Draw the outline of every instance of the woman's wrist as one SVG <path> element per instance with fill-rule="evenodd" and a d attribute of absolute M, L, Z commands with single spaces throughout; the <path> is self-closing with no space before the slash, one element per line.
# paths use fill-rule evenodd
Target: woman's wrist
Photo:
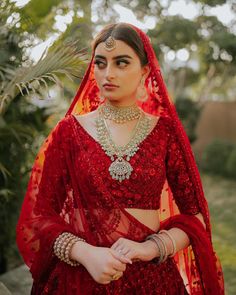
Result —
<path fill-rule="evenodd" d="M 156 245 L 152 240 L 147 240 L 143 242 L 144 250 L 149 259 L 150 260 L 155 259 L 153 258 L 159 257 L 160 253 L 159 254 L 159 250 Z"/>
<path fill-rule="evenodd" d="M 89 253 L 94 247 L 86 242 L 82 241 L 77 241 L 72 247 L 70 253 L 70 259 L 75 260 L 84 265 L 85 264 L 87 259 L 88 259 Z"/>
<path fill-rule="evenodd" d="M 156 233 L 152 234 L 146 237 L 146 241 L 149 241 L 154 243 L 158 250 L 158 254 L 154 257 L 159 257 L 158 264 L 159 264 L 165 261 L 169 258 L 167 257 L 172 257 L 176 254 L 177 250 L 176 242 L 170 232 L 164 229 L 163 229 Z"/>

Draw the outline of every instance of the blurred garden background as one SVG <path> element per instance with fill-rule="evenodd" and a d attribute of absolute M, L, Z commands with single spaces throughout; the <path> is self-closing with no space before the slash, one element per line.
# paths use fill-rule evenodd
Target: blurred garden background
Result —
<path fill-rule="evenodd" d="M 34 159 L 41 144 L 52 128 L 65 114 L 81 81 L 91 54 L 90 44 L 94 36 L 105 24 L 122 21 L 131 23 L 141 28 L 149 35 L 159 60 L 168 89 L 189 137 L 202 178 L 204 191 L 209 204 L 215 249 L 222 263 L 225 279 L 227 295 L 236 294 L 236 134 L 235 128 L 236 124 L 236 1 L 210 0 L 197 1 L 193 0 L 160 1 L 150 0 L 123 0 L 119 1 L 93 0 L 84 1 L 76 0 L 0 0 L 0 7 L 0 279 L 6 277 L 6 273 L 23 264 L 15 243 L 15 228 Z M 8 288 L 15 294 L 13 290 L 10 284 Z"/>

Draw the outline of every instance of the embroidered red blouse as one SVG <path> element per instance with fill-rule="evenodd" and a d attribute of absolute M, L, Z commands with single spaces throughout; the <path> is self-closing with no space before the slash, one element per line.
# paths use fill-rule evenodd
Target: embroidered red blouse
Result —
<path fill-rule="evenodd" d="M 210 242 L 200 221 L 192 215 L 198 212 L 199 208 L 196 196 L 197 189 L 192 183 L 191 174 L 187 169 L 186 161 L 172 127 L 171 119 L 162 116 L 152 131 L 142 142 L 139 149 L 130 161 L 134 169 L 130 178 L 120 182 L 111 178 L 108 169 L 111 160 L 105 153 L 98 142 L 84 129 L 73 115 L 68 115 L 60 121 L 52 135 L 52 139 L 45 153 L 45 161 L 41 180 L 37 187 L 37 178 L 33 178 L 30 182 L 27 192 L 35 192 L 36 196 L 34 203 L 31 196 L 26 198 L 27 202 L 17 228 L 17 239 L 19 247 L 26 263 L 30 268 L 34 281 L 31 293 L 35 295 L 50 294 L 121 294 L 130 290 L 140 290 L 140 295 L 153 290 L 155 294 L 185 294 L 184 284 L 173 259 L 169 259 L 157 266 L 155 259 L 147 263 L 141 261 L 128 266 L 123 278 L 106 285 L 97 284 L 82 265 L 74 268 L 59 260 L 53 253 L 53 244 L 57 236 L 66 230 L 85 239 L 90 244 L 100 247 L 110 247 L 120 236 L 135 241 L 140 242 L 154 232 L 123 209 L 127 207 L 133 208 L 156 209 L 160 206 L 160 194 L 166 176 L 177 204 L 181 212 L 186 214 L 177 215 L 168 220 L 168 224 L 162 224 L 162 228 L 180 227 L 189 235 L 200 266 L 201 275 L 209 288 L 213 288 L 214 292 L 205 294 L 221 294 L 215 292 L 217 277 L 215 269 L 213 252 Z M 190 283 L 192 289 L 200 290 L 193 284 L 198 274 L 193 268 L 194 276 Z M 40 169 L 34 166 L 35 172 Z M 206 266 L 205 260 L 209 262 Z"/>
<path fill-rule="evenodd" d="M 106 155 L 101 146 L 82 126 L 74 116 L 71 115 L 64 119 L 64 124 L 67 125 L 66 131 L 73 130 L 73 136 L 77 146 L 75 166 L 80 172 L 79 177 L 83 178 L 82 182 L 88 194 L 94 196 L 94 206 L 96 206 L 96 195 L 103 192 L 100 191 L 99 181 L 103 182 L 119 204 L 124 208 L 156 209 L 160 209 L 160 196 L 166 177 L 170 186 L 177 204 L 181 213 L 190 214 L 196 214 L 200 212 L 195 194 L 194 187 L 190 178 L 190 174 L 186 168 L 184 156 L 179 144 L 178 139 L 172 131 L 170 118 L 164 117 L 160 117 L 155 127 L 139 145 L 139 149 L 136 153 L 130 160 L 133 170 L 129 179 L 126 179 L 121 182 L 113 179 L 110 175 L 108 169 L 111 163 L 110 157 Z"/>

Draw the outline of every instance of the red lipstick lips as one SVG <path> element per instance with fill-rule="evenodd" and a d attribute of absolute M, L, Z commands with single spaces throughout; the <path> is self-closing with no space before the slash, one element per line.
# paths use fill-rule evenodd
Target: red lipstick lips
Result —
<path fill-rule="evenodd" d="M 102 86 L 107 89 L 111 89 L 119 87 L 119 86 L 109 83 L 106 83 Z"/>

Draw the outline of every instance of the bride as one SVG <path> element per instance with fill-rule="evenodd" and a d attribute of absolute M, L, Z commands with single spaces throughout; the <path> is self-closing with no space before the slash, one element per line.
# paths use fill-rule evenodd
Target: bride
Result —
<path fill-rule="evenodd" d="M 34 281 L 31 294 L 213 294 L 224 294 L 223 275 L 219 260 L 212 247 L 211 234 L 208 206 L 203 193 L 201 181 L 188 139 L 171 100 L 168 95 L 153 48 L 146 34 L 134 26 L 126 23 L 106 25 L 94 39 L 92 45 L 93 52 L 91 60 L 79 89 L 65 117 L 59 121 L 42 146 L 35 160 L 17 227 L 17 244 L 25 262 L 29 267 Z"/>

